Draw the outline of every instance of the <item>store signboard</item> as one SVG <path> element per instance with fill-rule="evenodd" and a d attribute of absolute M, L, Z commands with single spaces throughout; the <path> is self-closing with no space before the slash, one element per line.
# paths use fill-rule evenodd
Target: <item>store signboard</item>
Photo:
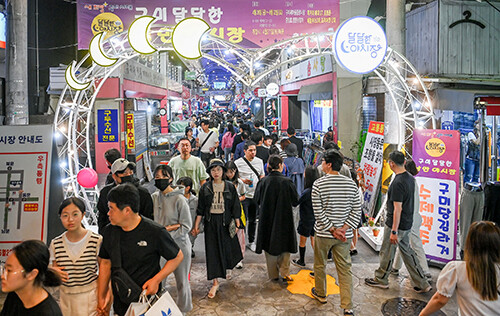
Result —
<path fill-rule="evenodd" d="M 26 126 L 0 126 L 0 210 L 1 214 L 0 229 L 0 261 L 4 262 L 14 246 L 24 240 L 31 239 L 37 239 L 46 242 L 47 234 L 47 220 L 49 200 L 52 144 L 52 125 L 28 125 Z"/>
<path fill-rule="evenodd" d="M 97 121 L 98 137 L 98 142 L 119 142 L 118 129 L 118 110 L 114 109 L 98 109 Z"/>
<path fill-rule="evenodd" d="M 285 84 L 306 79 L 309 78 L 332 72 L 332 59 L 331 55 L 324 55 L 320 56 L 313 57 L 296 65 L 291 67 L 286 70 L 282 71 L 281 80 L 281 85 Z"/>
<path fill-rule="evenodd" d="M 416 176 L 420 199 L 420 207 L 419 211 L 422 217 L 422 224 L 420 230 L 420 235 L 424 245 L 424 249 L 428 258 L 442 262 L 452 261 L 456 256 L 458 197 L 460 170 L 460 136 L 459 131 L 443 130 L 414 130 L 413 137 L 413 158 L 420 173 Z"/>
<path fill-rule="evenodd" d="M 382 169 L 383 163 L 384 128 L 384 122 L 379 122 L 371 121 L 369 127 L 361 160 L 360 165 L 364 173 L 365 189 L 363 196 L 363 202 L 362 209 L 365 214 L 371 214 L 376 201 L 379 185 L 379 181 Z"/>
<path fill-rule="evenodd" d="M 247 48 L 258 48 L 267 46 L 288 38 L 305 34 L 328 32 L 336 29 L 339 24 L 340 0 L 306 1 L 274 0 L 261 1 L 221 0 L 213 2 L 201 0 L 77 0 L 78 44 L 78 49 L 87 49 L 92 37 L 99 32 L 107 32 L 110 36 L 127 30 L 136 18 L 147 15 L 157 18 L 152 27 L 159 29 L 165 26 L 165 32 L 159 31 L 160 41 L 164 42 L 170 39 L 170 33 L 166 31 L 166 26 L 171 26 L 188 17 L 198 17 L 204 19 L 211 27 L 211 35 Z"/>
<path fill-rule="evenodd" d="M 134 114 L 132 113 L 127 113 L 126 116 L 126 123 L 127 143 L 127 148 L 132 150 L 135 149 L 135 132 L 134 123 L 135 125 L 134 118 Z"/>
<path fill-rule="evenodd" d="M 364 74 L 369 73 L 376 69 L 383 61 L 388 46 L 386 36 L 382 27 L 374 20 L 365 16 L 357 16 L 344 21 L 335 34 L 334 43 L 334 55 L 337 61 L 342 67 L 351 72 L 359 74 Z"/>
<path fill-rule="evenodd" d="M 332 108 L 333 106 L 333 100 L 314 100 L 313 106 L 317 108 Z"/>

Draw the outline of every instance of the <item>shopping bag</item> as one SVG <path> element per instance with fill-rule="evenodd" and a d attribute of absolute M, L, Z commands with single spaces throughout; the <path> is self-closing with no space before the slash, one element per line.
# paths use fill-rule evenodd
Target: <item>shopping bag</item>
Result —
<path fill-rule="evenodd" d="M 182 312 L 181 312 L 172 298 L 168 292 L 166 291 L 151 307 L 143 316 L 183 316 Z"/>
<path fill-rule="evenodd" d="M 124 316 L 142 316 L 147 312 L 151 305 L 151 303 L 149 302 L 145 291 L 143 291 L 140 297 L 138 302 L 134 302 L 130 304 L 128 309 Z"/>

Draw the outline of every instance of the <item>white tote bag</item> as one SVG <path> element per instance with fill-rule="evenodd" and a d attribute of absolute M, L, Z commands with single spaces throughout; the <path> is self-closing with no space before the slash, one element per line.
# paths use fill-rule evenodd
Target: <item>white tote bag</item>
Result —
<path fill-rule="evenodd" d="M 140 297 L 138 302 L 131 303 L 124 316 L 142 316 L 147 312 L 151 305 L 150 302 L 145 294 L 147 292 L 143 291 Z"/>
<path fill-rule="evenodd" d="M 166 291 L 149 309 L 143 316 L 183 316 L 182 312 L 181 312 L 172 298 L 168 292 Z"/>

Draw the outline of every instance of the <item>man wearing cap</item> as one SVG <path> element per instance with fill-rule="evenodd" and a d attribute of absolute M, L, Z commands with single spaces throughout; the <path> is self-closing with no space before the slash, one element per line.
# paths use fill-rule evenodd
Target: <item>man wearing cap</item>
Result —
<path fill-rule="evenodd" d="M 203 163 L 200 158 L 191 155 L 191 143 L 188 138 L 181 138 L 178 143 L 178 150 L 180 151 L 180 155 L 172 158 L 169 163 L 169 165 L 172 169 L 174 174 L 174 178 L 173 183 L 177 183 L 178 180 L 183 177 L 190 177 L 193 181 L 193 185 L 192 189 L 197 193 L 202 185 L 206 182 L 206 180 L 209 176 Z"/>
<path fill-rule="evenodd" d="M 153 219 L 153 203 L 151 195 L 147 189 L 139 185 L 138 179 L 133 176 L 136 165 L 123 158 L 119 158 L 111 165 L 111 171 L 114 182 L 102 188 L 100 192 L 97 206 L 98 210 L 98 223 L 99 233 L 102 233 L 105 226 L 109 223 L 109 219 L 107 215 L 109 209 L 108 204 L 108 193 L 116 186 L 125 183 L 131 183 L 137 187 L 140 197 L 140 203 L 139 214 L 150 219 Z"/>

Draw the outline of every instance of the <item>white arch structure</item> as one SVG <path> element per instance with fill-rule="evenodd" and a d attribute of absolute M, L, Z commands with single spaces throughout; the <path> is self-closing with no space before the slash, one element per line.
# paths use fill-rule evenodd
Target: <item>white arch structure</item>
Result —
<path fill-rule="evenodd" d="M 65 197 L 76 196 L 83 198 L 89 210 L 95 210 L 98 193 L 97 187 L 88 189 L 80 186 L 76 178 L 80 169 L 88 167 L 92 169 L 90 137 L 94 137 L 90 129 L 90 118 L 97 95 L 106 80 L 116 69 L 129 60 L 140 55 L 129 46 L 127 31 L 106 39 L 103 43 L 103 52 L 109 57 L 118 59 L 116 63 L 109 67 L 102 67 L 93 62 L 87 70 L 81 66 L 92 56 L 88 55 L 76 64 L 75 69 L 80 73 L 74 77 L 81 82 L 90 82 L 90 86 L 86 89 L 77 92 L 67 85 L 63 90 L 59 100 L 54 122 L 60 165 L 63 177 L 62 182 Z M 292 65 L 308 58 L 320 55 L 332 55 L 334 32 L 301 36 L 288 39 L 267 47 L 255 50 L 246 49 L 213 36 L 205 35 L 201 44 L 202 56 L 224 67 L 238 80 L 248 87 L 253 87 L 269 75 L 287 65 Z M 411 140 L 411 133 L 407 131 L 417 128 L 435 128 L 435 122 L 429 94 L 416 69 L 400 54 L 389 48 L 381 65 L 374 71 L 384 84 L 392 101 L 398 108 L 400 136 L 398 142 L 400 146 Z M 173 50 L 170 40 L 173 28 L 153 29 L 147 34 L 154 39 L 150 43 L 159 51 L 168 51 Z M 188 66 L 203 74 L 198 60 L 183 60 Z M 96 224 L 95 212 L 90 212 L 89 222 Z M 228 54 L 232 54 L 233 64 L 224 59 Z"/>

